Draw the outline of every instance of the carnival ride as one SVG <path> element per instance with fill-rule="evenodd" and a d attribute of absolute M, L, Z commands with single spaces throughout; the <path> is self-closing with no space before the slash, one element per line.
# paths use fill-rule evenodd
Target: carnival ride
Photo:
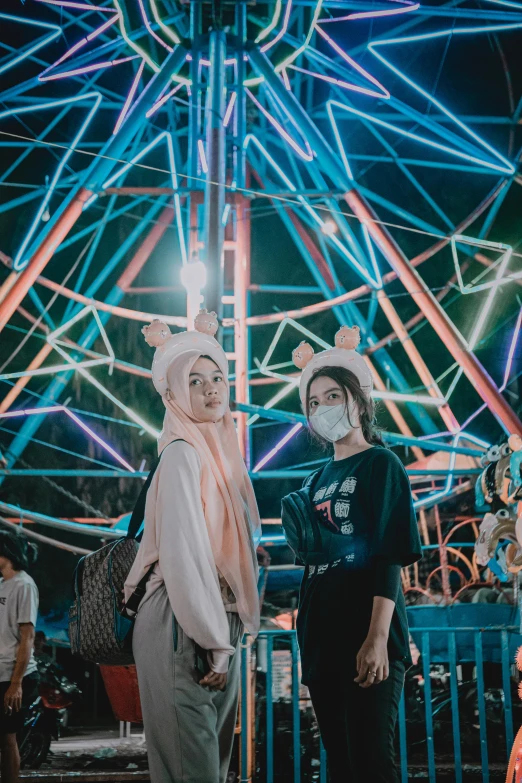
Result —
<path fill-rule="evenodd" d="M 520 406 L 517 394 L 522 269 L 517 230 L 522 90 L 516 58 L 522 30 L 522 4 L 513 0 L 450 0 L 434 6 L 409 0 L 212 0 L 31 0 L 11 13 L 1 11 L 0 108 L 2 267 L 0 286 L 2 468 L 0 482 L 45 481 L 76 479 L 91 483 L 144 477 L 143 464 L 125 451 L 129 434 L 153 442 L 160 428 L 145 402 L 150 373 L 113 325 L 122 323 L 131 336 L 158 315 L 172 327 L 189 327 L 202 302 L 222 318 L 221 338 L 232 362 L 236 419 L 243 452 L 257 486 L 297 479 L 309 473 L 290 352 L 302 338 L 324 348 L 336 324 L 357 324 L 385 420 L 387 443 L 405 449 L 425 548 L 439 553 L 439 562 L 426 578 L 413 571 L 404 574 L 404 589 L 432 601 L 437 580 L 444 603 L 458 602 L 468 587 L 510 578 L 518 571 L 522 531 L 517 530 L 522 424 L 512 406 Z M 27 527 L 28 535 L 81 555 L 81 536 L 118 538 L 126 519 L 111 528 L 106 519 L 82 523 L 43 513 L 37 495 L 17 504 L 0 501 L 3 524 L 22 519 L 59 531 L 52 538 Z M 479 515 L 462 514 L 445 530 L 440 515 L 476 486 Z M 36 436 L 48 419 L 62 422 L 64 440 Z M 50 469 L 41 455 L 44 447 L 64 456 L 63 466 Z M 281 543 L 280 528 L 266 526 L 265 543 Z M 39 465 L 27 464 L 23 453 L 38 444 Z M 75 497 L 91 517 L 100 516 L 84 497 Z M 459 544 L 457 532 L 472 528 L 475 534 Z M 129 395 L 130 378 L 144 391 Z"/>

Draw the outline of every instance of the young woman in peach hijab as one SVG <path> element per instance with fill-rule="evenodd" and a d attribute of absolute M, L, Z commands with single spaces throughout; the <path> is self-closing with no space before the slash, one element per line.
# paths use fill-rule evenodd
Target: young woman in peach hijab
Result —
<path fill-rule="evenodd" d="M 225 783 L 231 754 L 238 703 L 240 656 L 238 649 L 244 630 L 256 635 L 259 625 L 255 539 L 260 530 L 260 521 L 252 486 L 241 455 L 229 406 L 228 362 L 222 348 L 213 336 L 218 327 L 214 315 L 203 312 L 196 318 L 196 331 L 171 335 L 167 326 L 157 320 L 143 330 L 148 344 L 157 347 L 152 368 L 153 384 L 162 397 L 165 407 L 164 427 L 159 440 L 160 460 L 147 494 L 144 531 L 138 554 L 125 586 L 127 599 L 150 568 L 156 564 L 137 614 L 133 638 L 133 650 L 137 669 L 152 783 Z"/>

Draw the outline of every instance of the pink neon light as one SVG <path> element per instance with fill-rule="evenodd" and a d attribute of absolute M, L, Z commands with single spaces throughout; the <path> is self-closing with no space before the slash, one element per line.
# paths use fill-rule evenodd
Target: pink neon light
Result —
<path fill-rule="evenodd" d="M 142 75 L 145 64 L 143 59 L 136 74 L 124 105 L 120 113 L 113 131 L 113 135 L 118 132 L 128 112 L 130 106 L 132 102 Z"/>
<path fill-rule="evenodd" d="M 395 2 L 405 6 L 404 8 L 376 11 L 371 11 L 354 13 L 344 17 L 331 18 L 320 20 L 317 24 L 322 24 L 352 20 L 385 16 L 389 16 L 406 13 L 417 10 L 420 6 L 420 3 L 415 3 L 408 0 L 391 0 L 391 2 Z"/>
<path fill-rule="evenodd" d="M 314 72 L 297 66 L 291 65 L 289 67 L 295 70 L 335 85 L 345 89 L 365 94 L 373 97 L 384 98 L 389 98 L 389 93 L 383 87 L 384 93 L 368 88 L 361 87 L 357 85 L 316 72 Z"/>
<path fill-rule="evenodd" d="M 245 88 L 246 92 L 250 98 L 278 132 L 302 159 L 308 162 L 313 159 L 313 153 L 307 140 L 305 140 L 306 151 L 302 149 L 275 118 L 266 110 L 249 89 Z"/>
<path fill-rule="evenodd" d="M 43 77 L 50 71 L 55 68 L 68 59 L 81 48 L 104 32 L 108 28 L 119 20 L 119 14 L 116 14 L 109 20 L 87 36 L 76 43 L 63 55 L 54 63 L 46 68 L 38 78 L 40 82 L 45 80 Z"/>
<path fill-rule="evenodd" d="M 303 427 L 302 423 L 298 423 L 290 430 L 268 454 L 263 457 L 261 461 L 257 464 L 253 470 L 253 474 L 257 472 L 268 463 L 293 436 Z"/>
<path fill-rule="evenodd" d="M 231 118 L 233 110 L 237 97 L 237 93 L 233 92 L 226 110 L 225 115 L 223 122 L 223 127 L 227 128 Z"/>
<path fill-rule="evenodd" d="M 230 65 L 237 65 L 237 58 L 229 58 L 224 61 L 225 66 Z M 207 59 L 200 58 L 199 64 L 209 67 L 212 65 L 211 61 Z M 187 54 L 185 59 L 188 62 L 192 61 L 193 59 L 191 54 Z M 244 56 L 243 60 L 248 61 L 248 57 Z"/>
<path fill-rule="evenodd" d="M 168 93 L 159 99 L 149 110 L 146 114 L 147 119 L 151 116 L 175 94 L 180 90 L 183 85 L 184 84 L 180 83 Z"/>
<path fill-rule="evenodd" d="M 287 72 L 286 67 L 284 70 L 283 68 L 281 75 L 286 88 L 289 91 L 291 91 L 291 86 L 289 78 Z"/>
<path fill-rule="evenodd" d="M 363 68 L 340 47 L 320 26 L 316 26 L 317 31 L 343 59 L 362 75 L 382 91 L 382 93 L 378 97 L 390 98 L 390 94 L 382 84 L 374 77 Z M 353 85 L 350 89 L 368 92 L 363 88 L 358 88 Z M 367 94 L 376 94 L 370 92 Z"/>
<path fill-rule="evenodd" d="M 201 166 L 202 169 L 205 174 L 208 173 L 208 167 L 205 150 L 204 145 L 202 140 L 200 139 L 197 144 L 198 148 Z"/>
<path fill-rule="evenodd" d="M 134 473 L 135 471 L 130 464 L 125 461 L 115 450 L 85 424 L 82 420 L 65 407 L 63 409 L 65 413 L 93 439 L 126 468 L 130 471 Z"/>
<path fill-rule="evenodd" d="M 165 48 L 170 52 L 172 52 L 173 48 L 163 41 L 152 28 L 149 20 L 146 14 L 144 6 L 142 0 L 138 0 L 142 17 L 145 25 L 149 33 Z"/>
<path fill-rule="evenodd" d="M 73 76 L 104 69 L 131 61 L 140 57 L 140 55 L 134 55 L 124 58 L 110 61 L 106 61 L 77 69 L 44 77 L 46 78 L 39 77 L 39 80 L 43 82 L 53 80 L 57 80 L 71 76 Z"/>
<path fill-rule="evenodd" d="M 288 0 L 288 2 L 282 27 L 278 34 L 277 34 L 273 40 L 261 47 L 260 51 L 264 53 L 278 43 L 285 34 L 287 30 L 291 11 L 292 5 L 292 0 Z"/>
<path fill-rule="evenodd" d="M 4 413 L 0 413 L 0 419 L 5 418 L 10 418 L 28 415 L 48 413 L 52 413 L 61 411 L 65 413 L 92 438 L 128 470 L 134 473 L 135 471 L 133 467 L 99 436 L 92 430 L 77 416 L 65 406 L 48 406 L 50 407 L 34 408 L 17 410 Z"/>
<path fill-rule="evenodd" d="M 72 2 L 68 0 L 35 0 L 39 2 L 52 5 L 74 8 L 79 9 L 83 9 L 105 13 L 109 13 L 113 14 L 118 13 L 116 9 L 106 8 L 94 6 L 90 4 L 87 4 Z"/>

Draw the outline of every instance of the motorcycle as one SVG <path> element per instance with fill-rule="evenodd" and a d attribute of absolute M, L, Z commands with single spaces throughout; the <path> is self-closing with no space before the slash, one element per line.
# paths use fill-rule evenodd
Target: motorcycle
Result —
<path fill-rule="evenodd" d="M 45 762 L 50 750 L 51 742 L 59 740 L 62 727 L 66 724 L 69 707 L 74 703 L 75 699 L 81 692 L 77 685 L 68 680 L 51 660 L 38 663 L 38 669 L 40 676 L 39 695 L 30 706 L 25 717 L 23 729 L 18 737 L 18 741 L 22 768 L 37 769 Z"/>

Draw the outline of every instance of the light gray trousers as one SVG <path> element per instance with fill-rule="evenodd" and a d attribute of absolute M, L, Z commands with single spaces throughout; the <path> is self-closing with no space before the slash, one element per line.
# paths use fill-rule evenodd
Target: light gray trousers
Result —
<path fill-rule="evenodd" d="M 241 620 L 236 613 L 227 613 L 231 634 L 231 643 L 237 650 L 231 659 L 225 692 L 213 692 L 199 685 L 195 664 L 195 643 L 186 636 L 174 617 L 165 587 L 160 587 L 142 604 L 137 615 L 133 635 L 133 651 L 136 664 L 151 778 L 151 783 L 225 783 L 231 756 L 237 715 L 240 675 L 240 656 L 239 645 L 243 631 Z"/>

